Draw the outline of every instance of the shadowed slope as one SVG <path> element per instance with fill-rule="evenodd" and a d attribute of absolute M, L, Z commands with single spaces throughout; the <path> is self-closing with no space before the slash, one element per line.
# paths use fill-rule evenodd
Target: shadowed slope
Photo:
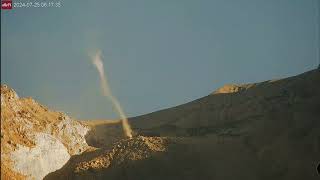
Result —
<path fill-rule="evenodd" d="M 140 136 L 130 140 L 121 140 L 121 127 L 114 123 L 93 123 L 91 136 L 87 140 L 90 145 L 92 139 L 96 140 L 95 144 L 102 149 L 73 157 L 65 167 L 50 174 L 47 179 L 63 177 L 67 175 L 72 179 L 180 179 L 267 179 L 319 179 L 315 167 L 320 161 L 320 74 L 319 70 L 313 70 L 294 77 L 273 81 L 243 85 L 228 85 L 205 97 L 186 104 L 141 116 L 132 118 L 130 120 L 136 134 L 155 137 L 142 137 L 163 147 L 163 151 L 148 149 L 149 155 L 144 158 L 132 159 L 132 154 L 136 154 L 146 146 L 145 141 L 142 141 Z M 103 157 L 109 157 L 114 151 L 119 153 L 117 158 L 112 158 L 101 162 L 108 162 L 108 167 L 103 163 L 99 164 L 97 160 Z M 115 142 L 121 143 L 120 148 L 116 145 L 110 145 Z"/>

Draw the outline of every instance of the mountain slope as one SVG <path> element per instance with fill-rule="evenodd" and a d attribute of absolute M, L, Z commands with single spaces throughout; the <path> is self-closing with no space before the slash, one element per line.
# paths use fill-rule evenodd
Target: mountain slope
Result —
<path fill-rule="evenodd" d="M 314 70 L 294 77 L 273 81 L 268 81 L 260 83 L 241 85 L 236 86 L 240 88 L 237 92 L 232 88 L 228 91 L 221 93 L 221 89 L 228 89 L 229 85 L 222 87 L 210 95 L 186 104 L 172 108 L 133 118 L 131 120 L 132 125 L 138 129 L 146 130 L 150 129 L 153 133 L 157 132 L 164 134 L 171 132 L 171 128 L 175 134 L 181 131 L 181 135 L 187 136 L 193 133 L 194 128 L 209 127 L 217 127 L 229 124 L 244 123 L 252 120 L 263 119 L 272 119 L 268 116 L 276 116 L 278 118 L 277 114 L 288 115 L 284 119 L 293 119 L 288 117 L 293 115 L 297 119 L 300 113 L 305 113 L 310 111 L 310 113 L 317 113 L 317 108 L 319 104 L 319 92 L 320 88 L 319 81 L 319 70 Z M 159 132 L 156 129 L 161 129 Z M 168 131 L 162 131 L 166 129 Z M 191 132 L 185 132 L 189 130 Z"/>
<path fill-rule="evenodd" d="M 90 122 L 92 129 L 86 137 L 88 144 L 100 148 L 94 151 L 75 156 L 61 169 L 48 175 L 45 179 L 55 179 L 69 176 L 73 179 L 207 179 L 318 179 L 316 167 L 320 160 L 320 74 L 318 69 L 292 77 L 279 80 L 243 85 L 227 85 L 205 97 L 186 104 L 141 116 L 129 119 L 136 134 L 143 135 L 134 138 L 127 143 L 128 140 L 118 140 L 123 138 L 121 132 L 120 125 L 116 123 Z M 148 157 L 135 159 L 130 157 L 146 147 L 146 141 L 155 143 L 154 138 L 161 140 L 162 151 L 148 149 Z M 120 160 L 112 160 L 113 152 L 119 152 Z"/>
<path fill-rule="evenodd" d="M 37 102 L 30 98 L 20 98 L 12 89 L 5 85 L 1 85 L 1 179 L 41 179 L 46 175 L 51 172 L 61 168 L 69 159 L 71 155 L 79 154 L 86 150 L 88 147 L 84 137 L 89 128 L 81 123 L 70 118 L 63 113 L 51 111 Z"/>

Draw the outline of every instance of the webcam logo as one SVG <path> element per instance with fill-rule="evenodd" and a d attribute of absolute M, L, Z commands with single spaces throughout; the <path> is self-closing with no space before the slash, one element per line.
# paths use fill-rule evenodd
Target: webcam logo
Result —
<path fill-rule="evenodd" d="M 12 9 L 12 0 L 2 0 L 1 3 L 1 9 L 9 10 Z"/>

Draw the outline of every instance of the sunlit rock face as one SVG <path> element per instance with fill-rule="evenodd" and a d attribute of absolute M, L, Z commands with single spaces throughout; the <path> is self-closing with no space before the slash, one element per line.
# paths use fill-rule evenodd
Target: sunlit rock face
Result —
<path fill-rule="evenodd" d="M 58 129 L 58 133 L 56 135 L 57 138 L 61 140 L 61 142 L 63 142 L 67 148 L 70 155 L 74 155 L 82 153 L 88 146 L 85 140 L 85 136 L 89 130 L 89 128 L 76 121 L 72 120 L 70 117 L 66 116 L 62 116 L 63 120 L 57 125 Z"/>
<path fill-rule="evenodd" d="M 1 168 L 1 174 L 9 174 L 3 171 L 7 169 L 13 172 L 16 177 L 24 177 L 27 179 L 42 179 L 45 175 L 62 167 L 69 159 L 71 155 L 79 154 L 86 150 L 88 146 L 85 140 L 85 136 L 89 130 L 89 127 L 79 122 L 74 120 L 63 113 L 51 111 L 47 108 L 30 98 L 19 98 L 17 94 L 12 89 L 5 85 L 1 85 L 1 167 L 7 167 L 5 168 Z M 9 178 L 2 175 L 1 178 Z"/>
<path fill-rule="evenodd" d="M 56 138 L 51 135 L 43 133 L 37 133 L 35 136 L 35 147 L 31 148 L 24 146 L 19 145 L 17 150 L 11 153 L 11 159 L 15 165 L 13 167 L 15 171 L 19 172 L 25 175 L 27 175 L 27 179 L 34 179 L 39 180 L 43 179 L 45 175 L 60 168 L 69 160 L 70 156 L 66 147 Z"/>

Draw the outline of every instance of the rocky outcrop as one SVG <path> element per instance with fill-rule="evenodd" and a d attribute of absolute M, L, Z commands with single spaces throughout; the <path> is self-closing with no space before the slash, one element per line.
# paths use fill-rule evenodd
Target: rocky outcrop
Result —
<path fill-rule="evenodd" d="M 37 179 L 41 179 L 50 172 L 60 169 L 62 165 L 63 165 L 69 160 L 70 156 L 67 149 L 58 139 L 51 135 L 44 133 L 36 133 L 35 138 L 35 147 L 31 148 L 24 146 L 18 145 L 17 151 L 13 151 L 10 155 L 10 159 L 15 163 L 13 169 L 21 173 Z"/>
<path fill-rule="evenodd" d="M 212 94 L 217 94 L 232 93 L 240 92 L 248 88 L 246 85 L 239 85 L 231 84 L 227 84 L 213 92 Z"/>
<path fill-rule="evenodd" d="M 1 85 L 1 168 L 1 179 L 12 179 L 12 177 L 6 177 L 7 172 L 3 172 L 7 169 L 15 173 L 15 176 L 24 177 L 28 179 L 42 179 L 45 175 L 62 167 L 69 159 L 73 155 L 79 154 L 86 150 L 88 146 L 85 140 L 85 136 L 90 128 L 79 122 L 72 119 L 63 113 L 51 111 L 30 98 L 20 98 L 12 89 L 5 85 Z"/>
<path fill-rule="evenodd" d="M 50 174 L 43 179 L 48 180 L 52 180 L 65 178 L 66 179 L 117 179 L 119 172 L 113 170 L 126 165 L 131 164 L 136 161 L 142 161 L 147 159 L 158 153 L 162 153 L 167 151 L 167 143 L 174 141 L 167 138 L 162 137 L 151 137 L 137 136 L 130 139 L 123 139 L 118 141 L 111 146 L 103 148 L 89 152 L 84 153 L 78 156 L 73 156 L 67 164 L 61 169 Z M 101 176 L 100 172 L 104 172 L 104 176 Z"/>

